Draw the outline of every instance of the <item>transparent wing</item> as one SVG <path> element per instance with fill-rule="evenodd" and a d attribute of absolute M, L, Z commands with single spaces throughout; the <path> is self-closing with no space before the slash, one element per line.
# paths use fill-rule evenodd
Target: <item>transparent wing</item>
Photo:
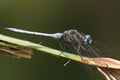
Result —
<path fill-rule="evenodd" d="M 91 44 L 86 44 L 84 45 L 83 45 L 86 50 L 82 50 L 80 51 L 82 55 L 83 54 L 84 56 L 91 57 L 100 57 L 101 56 L 100 53 L 101 53 L 99 49 Z"/>
<path fill-rule="evenodd" d="M 84 46 L 86 50 L 83 51 L 83 49 L 81 53 L 83 52 L 85 56 L 90 57 L 96 57 L 107 56 L 104 54 L 112 52 L 111 51 L 111 49 L 107 46 L 102 43 L 101 43 L 97 41 L 95 41 L 93 40 L 91 44 L 83 44 L 83 46 Z"/>

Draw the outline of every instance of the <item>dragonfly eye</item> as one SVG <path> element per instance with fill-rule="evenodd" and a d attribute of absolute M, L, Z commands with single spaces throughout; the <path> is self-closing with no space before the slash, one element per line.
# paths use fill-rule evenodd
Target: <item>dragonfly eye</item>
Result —
<path fill-rule="evenodd" d="M 85 37 L 84 41 L 86 44 L 90 44 L 92 41 L 91 36 L 89 35 L 85 35 Z"/>

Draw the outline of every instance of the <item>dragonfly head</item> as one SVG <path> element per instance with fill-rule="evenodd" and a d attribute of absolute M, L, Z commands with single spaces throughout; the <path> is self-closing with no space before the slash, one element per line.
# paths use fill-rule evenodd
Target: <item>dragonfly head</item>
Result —
<path fill-rule="evenodd" d="M 90 35 L 85 35 L 85 39 L 84 40 L 85 44 L 91 44 L 92 40 Z"/>

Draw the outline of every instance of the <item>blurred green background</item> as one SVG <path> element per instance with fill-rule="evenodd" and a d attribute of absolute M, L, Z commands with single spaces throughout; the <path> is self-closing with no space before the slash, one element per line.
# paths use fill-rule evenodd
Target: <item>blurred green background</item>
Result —
<path fill-rule="evenodd" d="M 107 45 L 112 49 L 112 53 L 104 53 L 110 57 L 120 60 L 120 52 L 119 48 L 120 44 L 120 35 L 119 37 L 120 31 L 120 9 L 119 0 L 0 0 L 0 31 L 1 33 L 6 35 L 11 36 L 22 39 L 28 40 L 33 42 L 38 43 L 42 42 L 42 44 L 56 49 L 60 49 L 59 44 L 59 42 L 53 39 L 44 37 L 40 37 L 32 35 L 28 35 L 24 34 L 10 32 L 6 30 L 2 29 L 5 27 L 14 27 L 28 30 L 44 32 L 50 33 L 61 32 L 65 30 L 72 29 L 76 29 L 80 31 L 91 35 L 93 39 L 94 39 Z M 89 75 L 88 71 L 85 70 L 80 63 L 79 63 L 72 61 L 67 66 L 63 67 L 63 64 L 66 63 L 67 59 L 57 57 L 46 54 L 43 52 L 35 51 L 34 49 L 34 53 L 33 58 L 29 60 L 25 59 L 14 59 L 10 57 L 6 56 L 0 55 L 0 79 L 3 80 L 100 80 L 98 76 L 96 77 Z M 95 74 L 91 72 L 90 74 Z"/>

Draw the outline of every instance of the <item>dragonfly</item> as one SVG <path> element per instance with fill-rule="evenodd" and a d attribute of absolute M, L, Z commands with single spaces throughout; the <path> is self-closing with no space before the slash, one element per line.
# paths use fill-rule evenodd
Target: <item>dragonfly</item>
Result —
<path fill-rule="evenodd" d="M 84 56 L 88 56 L 89 55 L 89 57 L 99 57 L 99 54 L 97 54 L 101 51 L 99 49 L 92 45 L 93 41 L 90 35 L 86 34 L 83 33 L 78 31 L 75 29 L 67 30 L 63 32 L 59 33 L 61 32 L 55 33 L 51 33 L 53 34 L 47 33 L 37 32 L 31 31 L 20 29 L 7 27 L 7 28 L 4 29 L 15 32 L 29 34 L 41 36 L 44 36 L 53 38 L 63 42 L 63 44 L 65 43 L 70 51 L 71 49 L 75 51 L 74 52 L 80 55 L 81 56 L 86 55 Z M 92 54 L 90 55 L 88 54 Z"/>

